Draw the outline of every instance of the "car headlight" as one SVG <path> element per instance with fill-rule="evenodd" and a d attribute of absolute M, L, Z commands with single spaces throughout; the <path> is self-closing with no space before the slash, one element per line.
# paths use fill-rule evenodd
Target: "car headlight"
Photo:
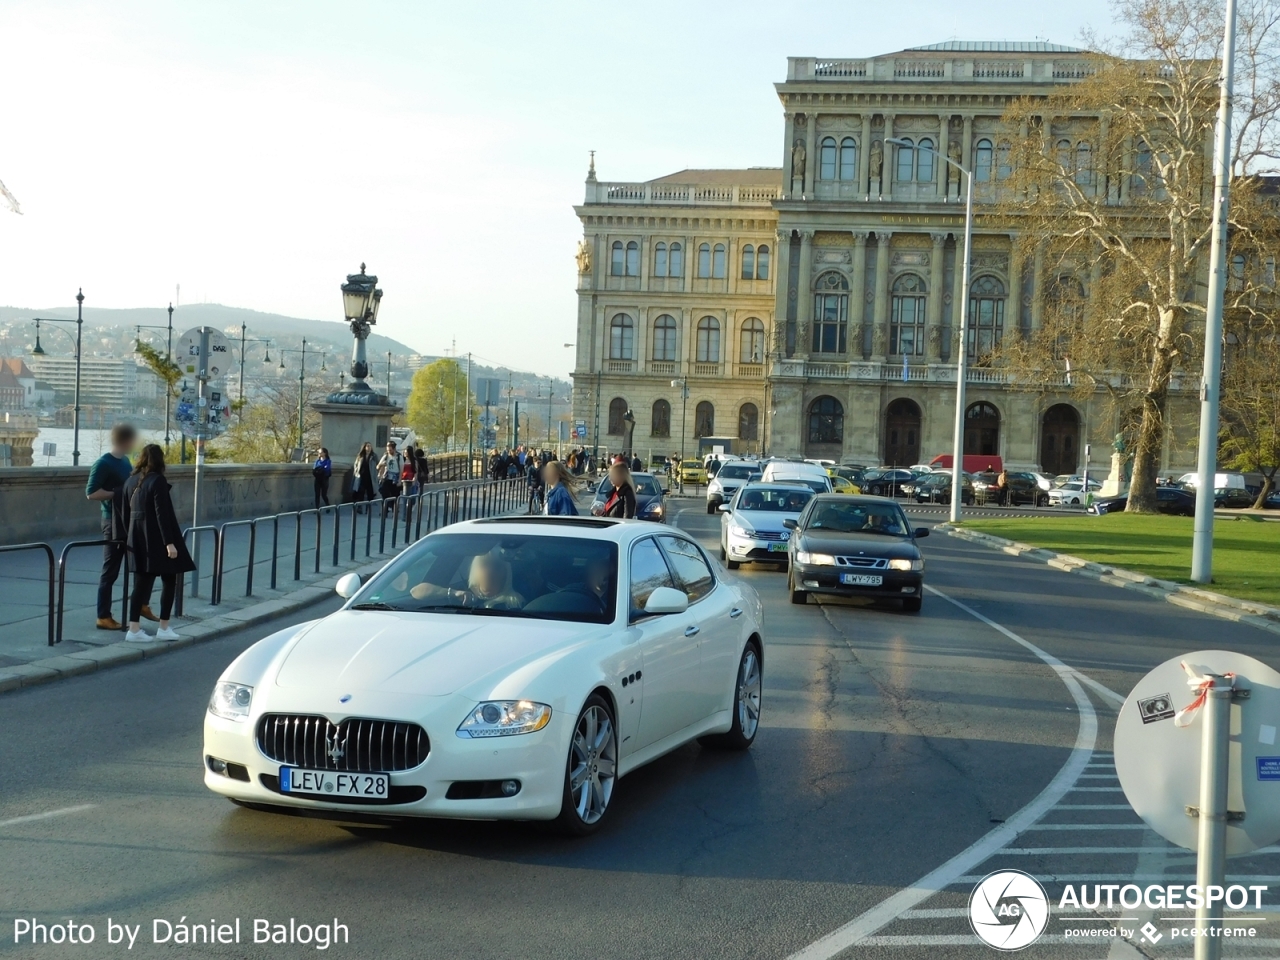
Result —
<path fill-rule="evenodd" d="M 207 709 L 216 716 L 235 721 L 243 721 L 248 718 L 252 697 L 253 687 L 231 682 L 219 682 L 215 687 Z"/>
<path fill-rule="evenodd" d="M 924 562 L 922 558 L 912 559 L 903 559 L 890 559 L 888 565 L 889 569 L 901 571 L 920 571 L 924 569 Z"/>
<path fill-rule="evenodd" d="M 512 701 L 492 701 L 479 704 L 458 727 L 457 736 L 464 738 L 486 738 L 519 735 L 535 732 L 544 728 L 551 718 L 552 708 L 548 705 L 525 700 Z"/>
<path fill-rule="evenodd" d="M 730 533 L 738 537 L 751 538 L 755 537 L 755 531 L 751 528 L 739 525 L 730 525 Z"/>
<path fill-rule="evenodd" d="M 642 509 L 640 512 L 647 515 L 653 515 L 660 516 L 663 512 L 663 508 L 661 504 L 655 503 L 651 503 Z"/>
<path fill-rule="evenodd" d="M 796 558 L 797 562 L 804 565 L 835 565 L 835 560 L 834 556 L 827 554 L 815 553 L 811 553 L 804 551 L 796 551 Z"/>

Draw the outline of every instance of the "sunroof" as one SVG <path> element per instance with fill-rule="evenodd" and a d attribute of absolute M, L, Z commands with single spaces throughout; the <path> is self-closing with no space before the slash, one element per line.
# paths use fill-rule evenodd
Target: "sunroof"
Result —
<path fill-rule="evenodd" d="M 475 521 L 479 523 L 536 524 L 574 526 L 581 526 L 595 528 L 606 528 L 617 524 L 615 520 L 590 517 L 550 516 L 514 516 L 512 517 L 488 518 Z"/>

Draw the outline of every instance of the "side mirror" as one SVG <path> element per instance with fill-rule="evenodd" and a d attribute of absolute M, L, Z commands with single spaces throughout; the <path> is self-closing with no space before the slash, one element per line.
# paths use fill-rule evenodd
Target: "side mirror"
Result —
<path fill-rule="evenodd" d="M 348 573 L 339 579 L 335 586 L 335 592 L 341 597 L 345 599 L 349 599 L 357 593 L 363 584 L 360 575 L 356 573 Z"/>
<path fill-rule="evenodd" d="M 731 512 L 731 504 L 727 503 L 723 503 L 718 506 L 718 513 L 727 513 Z"/>
<path fill-rule="evenodd" d="M 793 530 L 797 530 L 799 526 L 798 520 L 793 518 L 785 518 L 782 523 L 786 529 Z"/>
<path fill-rule="evenodd" d="M 649 614 L 677 614 L 685 612 L 689 605 L 687 594 L 672 587 L 658 587 L 652 592 L 645 605 L 645 612 Z"/>
<path fill-rule="evenodd" d="M 666 487 L 662 488 L 662 492 L 665 496 L 666 495 L 670 494 L 670 487 Z"/>
<path fill-rule="evenodd" d="M 913 538 L 918 539 L 928 537 L 930 534 L 930 529 L 926 527 L 917 527 L 913 529 Z"/>

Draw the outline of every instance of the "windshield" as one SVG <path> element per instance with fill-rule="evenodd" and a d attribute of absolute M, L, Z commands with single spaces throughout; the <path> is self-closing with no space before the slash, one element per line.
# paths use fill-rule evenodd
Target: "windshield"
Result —
<path fill-rule="evenodd" d="M 813 494 L 806 490 L 795 490 L 756 488 L 747 487 L 741 495 L 736 509 L 744 511 L 799 513 L 812 498 Z"/>
<path fill-rule="evenodd" d="M 644 476 L 632 474 L 633 487 L 637 496 L 654 496 L 661 495 L 662 490 L 655 478 L 651 476 Z M 612 482 L 606 477 L 599 485 L 597 495 L 599 499 L 607 499 L 612 493 L 614 488 Z"/>
<path fill-rule="evenodd" d="M 905 516 L 897 506 L 893 504 L 824 502 L 816 505 L 804 529 L 836 533 L 867 533 L 906 537 L 908 530 Z"/>
<path fill-rule="evenodd" d="M 751 466 L 743 464 L 730 464 L 721 468 L 718 474 L 719 479 L 747 479 L 754 470 Z"/>
<path fill-rule="evenodd" d="M 614 620 L 618 563 L 615 543 L 583 538 L 501 534 L 440 534 L 429 535 L 381 570 L 356 597 L 351 609 L 381 609 L 606 623 Z"/>

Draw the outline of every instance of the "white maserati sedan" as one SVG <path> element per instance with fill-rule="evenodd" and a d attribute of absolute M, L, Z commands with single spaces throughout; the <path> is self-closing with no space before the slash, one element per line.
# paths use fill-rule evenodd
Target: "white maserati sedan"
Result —
<path fill-rule="evenodd" d="M 552 820 L 566 834 L 589 834 L 606 819 L 617 778 L 694 739 L 709 747 L 747 749 L 756 737 L 760 718 L 764 648 L 761 606 L 755 591 L 728 575 L 684 532 L 647 523 L 586 517 L 515 517 L 458 523 L 421 539 L 363 584 L 350 573 L 337 586 L 348 602 L 332 615 L 272 634 L 243 652 L 219 677 L 206 712 L 203 752 L 207 787 L 245 806 L 393 817 Z"/>

